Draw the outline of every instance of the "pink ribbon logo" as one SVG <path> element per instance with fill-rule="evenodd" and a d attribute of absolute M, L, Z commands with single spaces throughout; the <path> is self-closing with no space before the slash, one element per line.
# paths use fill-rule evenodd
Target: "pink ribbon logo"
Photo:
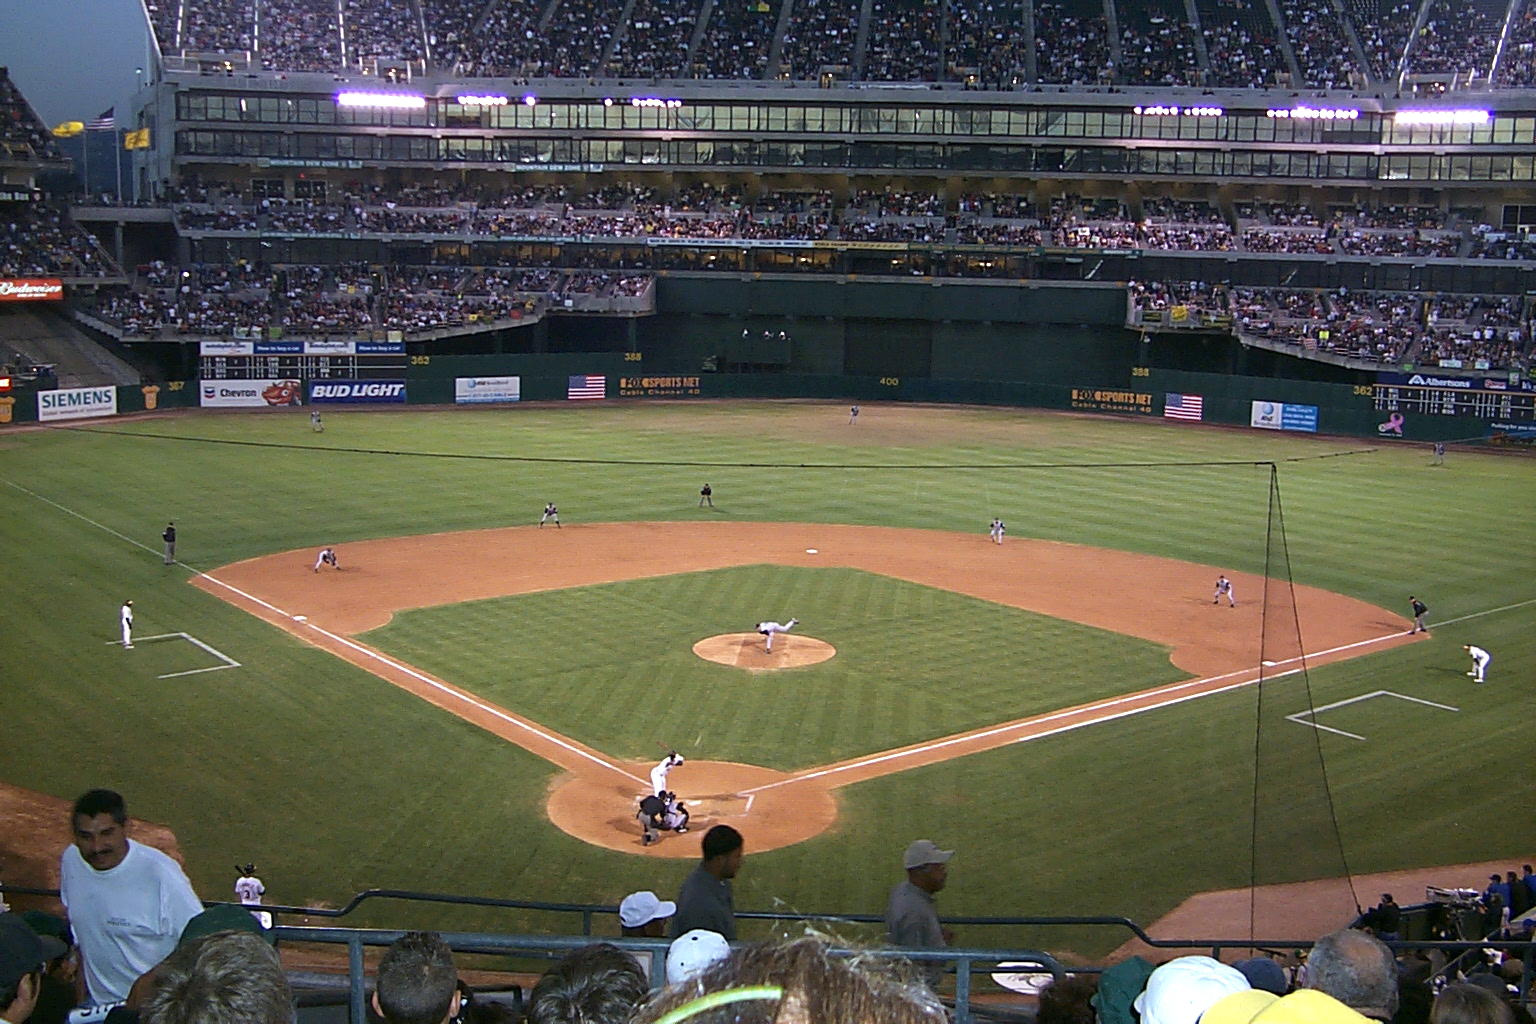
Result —
<path fill-rule="evenodd" d="M 1403 436 L 1403 431 L 1404 417 L 1400 414 L 1395 412 L 1390 414 L 1388 421 L 1378 425 L 1378 433 L 1382 435 L 1392 434 L 1400 437 Z"/>

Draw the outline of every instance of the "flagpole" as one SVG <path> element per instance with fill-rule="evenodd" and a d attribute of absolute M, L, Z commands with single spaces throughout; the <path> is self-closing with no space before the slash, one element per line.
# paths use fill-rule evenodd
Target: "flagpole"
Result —
<path fill-rule="evenodd" d="M 118 206 L 122 206 L 122 162 L 120 145 L 122 140 L 122 130 L 113 125 L 113 157 L 116 174 L 116 197 Z"/>
<path fill-rule="evenodd" d="M 91 136 L 89 128 L 82 133 L 82 147 L 84 162 L 84 195 L 88 204 L 91 194 L 89 171 L 89 152 Z"/>

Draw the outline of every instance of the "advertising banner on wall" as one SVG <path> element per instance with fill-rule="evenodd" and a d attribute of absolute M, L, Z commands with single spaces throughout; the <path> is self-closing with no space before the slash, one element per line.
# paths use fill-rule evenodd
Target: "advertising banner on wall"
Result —
<path fill-rule="evenodd" d="M 644 377 L 618 377 L 618 397 L 696 397 L 702 395 L 701 376 L 648 376 Z"/>
<path fill-rule="evenodd" d="M 402 380 L 371 380 L 339 379 L 310 382 L 309 392 L 310 402 L 318 404 L 351 404 L 406 403 L 406 382 Z"/>
<path fill-rule="evenodd" d="M 492 377 L 455 377 L 455 402 L 459 404 L 478 404 L 520 402 L 520 376 L 494 376 Z"/>
<path fill-rule="evenodd" d="M 204 407 L 273 407 L 294 406 L 302 404 L 302 382 L 295 379 L 256 379 L 252 380 L 225 380 L 203 381 L 200 386 L 200 405 Z"/>
<path fill-rule="evenodd" d="M 63 297 L 63 285 L 61 279 L 49 278 L 0 278 L 0 301 L 61 301 Z"/>
<path fill-rule="evenodd" d="M 1073 387 L 1071 391 L 1071 408 L 1089 411 L 1115 413 L 1133 413 L 1147 415 L 1153 414 L 1152 393 L 1113 388 L 1085 388 Z"/>
<path fill-rule="evenodd" d="M 1263 429 L 1316 432 L 1318 428 L 1318 406 L 1264 401 L 1252 401 L 1251 406 L 1250 426 Z"/>
<path fill-rule="evenodd" d="M 39 421 L 54 421 L 115 415 L 117 411 L 116 390 L 114 386 L 77 388 L 37 392 L 37 412 Z"/>

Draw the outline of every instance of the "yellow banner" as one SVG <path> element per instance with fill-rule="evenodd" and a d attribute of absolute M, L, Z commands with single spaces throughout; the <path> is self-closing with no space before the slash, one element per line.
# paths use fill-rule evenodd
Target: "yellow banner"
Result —
<path fill-rule="evenodd" d="M 128 131 L 124 133 L 124 150 L 146 149 L 150 148 L 150 129 L 144 128 L 136 130 Z"/>
<path fill-rule="evenodd" d="M 52 134 L 58 138 L 69 138 L 83 133 L 85 129 L 83 122 L 77 121 L 67 121 L 59 124 L 52 129 Z"/>

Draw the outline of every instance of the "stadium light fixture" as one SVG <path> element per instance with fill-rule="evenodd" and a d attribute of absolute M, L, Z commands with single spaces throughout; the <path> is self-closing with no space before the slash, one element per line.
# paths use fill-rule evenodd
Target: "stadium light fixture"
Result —
<path fill-rule="evenodd" d="M 534 94 L 530 93 L 524 95 L 522 98 L 522 103 L 527 106 L 535 106 L 538 101 L 537 97 Z"/>
<path fill-rule="evenodd" d="M 1357 120 L 1361 112 L 1355 108 L 1317 108 L 1301 105 L 1290 108 L 1271 108 L 1266 111 L 1266 117 L 1277 119 L 1310 120 Z"/>
<path fill-rule="evenodd" d="M 455 101 L 462 106 L 479 107 L 497 107 L 507 105 L 510 101 L 506 95 L 492 94 L 462 94 L 455 97 Z"/>
<path fill-rule="evenodd" d="M 1393 116 L 1394 124 L 1422 126 L 1467 125 L 1487 124 L 1493 116 L 1490 111 L 1482 109 L 1448 108 L 1449 109 L 1422 109 L 1397 111 Z"/>
<path fill-rule="evenodd" d="M 335 101 L 339 107 L 402 109 L 424 109 L 426 105 L 426 98 L 418 94 L 390 93 L 355 91 L 343 91 L 336 94 Z"/>
<path fill-rule="evenodd" d="M 1175 105 L 1139 105 L 1132 108 L 1134 114 L 1146 116 L 1182 116 L 1205 117 L 1220 117 L 1225 115 L 1224 108 L 1216 106 L 1189 106 L 1183 107 Z"/>

